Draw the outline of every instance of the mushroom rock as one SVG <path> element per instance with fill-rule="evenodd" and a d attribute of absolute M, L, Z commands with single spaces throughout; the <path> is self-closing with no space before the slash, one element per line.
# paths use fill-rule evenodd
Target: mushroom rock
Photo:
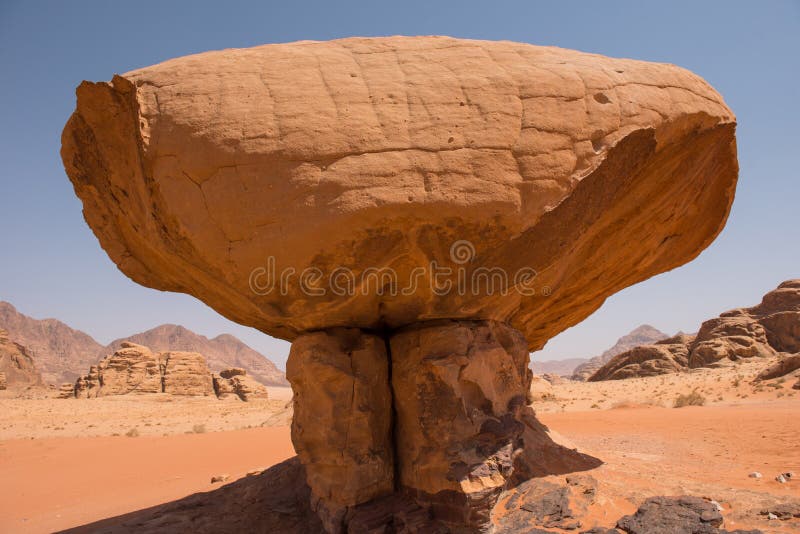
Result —
<path fill-rule="evenodd" d="M 493 500 L 513 477 L 543 472 L 543 459 L 570 468 L 564 456 L 549 449 L 543 430 L 524 403 L 528 391 L 527 352 L 540 349 L 550 338 L 588 316 L 614 292 L 694 259 L 721 231 L 732 203 L 737 176 L 734 116 L 717 93 L 699 77 L 678 67 L 522 44 L 433 37 L 389 37 L 269 45 L 188 56 L 77 87 L 77 107 L 62 135 L 62 158 L 91 228 L 120 270 L 143 286 L 192 294 L 228 318 L 293 343 L 287 368 L 296 395 L 293 439 L 327 530 L 344 529 L 355 508 L 390 492 L 405 491 L 445 523 L 482 530 Z"/>

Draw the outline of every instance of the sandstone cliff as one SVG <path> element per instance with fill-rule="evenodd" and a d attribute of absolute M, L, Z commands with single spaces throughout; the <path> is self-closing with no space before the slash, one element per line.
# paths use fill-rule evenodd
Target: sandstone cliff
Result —
<path fill-rule="evenodd" d="M 618 355 L 589 377 L 591 381 L 610 380 L 679 372 L 693 368 L 726 365 L 743 358 L 768 357 L 783 353 L 800 353 L 800 280 L 789 280 L 782 283 L 774 290 L 766 294 L 759 305 L 749 308 L 733 309 L 703 323 L 696 336 L 681 335 L 653 344 L 640 346 Z M 794 358 L 786 358 L 781 365 L 790 366 Z"/>
<path fill-rule="evenodd" d="M 614 345 L 600 355 L 592 358 L 587 362 L 577 366 L 574 370 L 572 376 L 572 380 L 586 380 L 607 363 L 614 357 L 635 347 L 642 345 L 651 344 L 664 339 L 668 337 L 668 335 L 649 325 L 641 325 L 624 336 L 618 339 Z"/>
<path fill-rule="evenodd" d="M 248 376 L 266 385 L 281 386 L 289 385 L 283 372 L 279 370 L 273 362 L 235 337 L 229 334 L 223 334 L 210 339 L 194 332 L 182 326 L 167 324 L 111 342 L 104 350 L 108 352 L 118 349 L 125 340 L 149 347 L 155 351 L 182 351 L 195 352 L 205 355 L 210 370 L 217 372 L 232 368 L 244 368 Z"/>
<path fill-rule="evenodd" d="M 31 355 L 29 350 L 21 344 L 11 340 L 8 333 L 4 330 L 0 329 L 0 374 L 2 386 L 0 389 L 22 386 L 42 385 L 42 378 Z"/>
<path fill-rule="evenodd" d="M 0 327 L 8 331 L 10 337 L 28 348 L 40 371 L 44 382 L 56 384 L 68 381 L 72 382 L 91 365 L 97 362 L 102 346 L 86 333 L 74 329 L 55 319 L 34 319 L 19 312 L 9 302 L 0 302 Z"/>

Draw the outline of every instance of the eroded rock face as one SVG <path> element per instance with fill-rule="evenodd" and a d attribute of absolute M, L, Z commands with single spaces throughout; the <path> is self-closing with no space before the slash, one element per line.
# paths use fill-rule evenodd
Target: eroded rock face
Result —
<path fill-rule="evenodd" d="M 161 358 L 146 347 L 132 343 L 124 343 L 122 348 L 100 362 L 93 374 L 91 369 L 89 375 L 85 377 L 89 390 L 97 390 L 96 396 L 121 395 L 132 393 L 156 393 L 162 391 Z M 92 385 L 95 381 L 99 383 L 99 387 Z M 93 396 L 87 392 L 87 396 Z"/>
<path fill-rule="evenodd" d="M 616 357 L 590 377 L 589 381 L 615 380 L 638 377 L 654 376 L 664 374 L 676 373 L 687 369 L 689 348 L 684 344 L 662 344 L 646 345 L 634 348 Z"/>
<path fill-rule="evenodd" d="M 163 364 L 163 392 L 174 395 L 197 396 L 205 396 L 214 395 L 212 375 L 207 365 L 205 357 L 201 354 L 195 352 L 173 351 L 160 353 Z"/>
<path fill-rule="evenodd" d="M 720 232 L 732 201 L 737 174 L 733 115 L 716 92 L 698 76 L 677 67 L 516 43 L 462 40 L 443 37 L 392 37 L 284 44 L 198 54 L 117 76 L 109 83 L 84 83 L 79 87 L 77 109 L 63 132 L 62 157 L 89 224 L 107 252 L 125 274 L 145 286 L 193 294 L 227 317 L 280 338 L 294 339 L 299 333 L 338 326 L 384 329 L 437 318 L 490 319 L 507 323 L 524 334 L 531 350 L 587 316 L 618 290 L 691 260 Z M 431 268 L 417 279 L 411 273 L 434 262 L 452 268 L 462 265 L 470 278 L 481 268 L 504 269 L 510 288 L 522 268 L 539 272 L 527 292 L 438 293 Z M 359 288 L 377 284 L 361 277 L 367 268 L 393 268 L 399 290 L 418 280 L 415 292 L 348 291 L 339 295 L 327 284 L 337 267 L 351 270 Z M 276 271 L 296 270 L 285 292 L 269 285 L 269 253 L 274 256 Z M 476 252 L 469 262 L 455 264 L 450 249 L 457 240 L 469 240 Z M 309 286 L 328 290 L 322 295 L 304 290 L 298 276 L 307 268 L 319 269 L 324 278 Z"/>
<path fill-rule="evenodd" d="M 765 294 L 760 304 L 749 308 L 740 308 L 723 313 L 718 317 L 704 322 L 696 336 L 681 334 L 654 344 L 637 347 L 615 357 L 591 376 L 590 381 L 630 378 L 677 372 L 694 368 L 727 365 L 740 358 L 772 357 L 781 352 L 797 352 L 800 347 L 800 280 L 791 280 L 781 283 L 776 289 Z"/>
<path fill-rule="evenodd" d="M 316 509 L 329 532 L 340 532 L 346 528 L 346 516 L 355 505 L 392 493 L 395 487 L 394 474 L 394 449 L 392 445 L 392 398 L 389 381 L 389 362 L 385 342 L 381 337 L 354 329 L 334 329 L 329 331 L 308 333 L 296 339 L 292 345 L 287 365 L 287 377 L 294 391 L 294 416 L 292 422 L 292 440 L 299 458 L 304 465 L 314 501 L 311 506 Z"/>
<path fill-rule="evenodd" d="M 175 395 L 198 396 L 214 395 L 212 375 L 206 364 L 205 358 L 200 353 L 171 351 L 156 354 L 147 347 L 129 342 L 122 342 L 120 349 L 105 358 L 97 365 L 91 366 L 88 374 L 78 378 L 73 389 L 77 398 L 89 398 L 114 395 L 166 393 Z"/>
<path fill-rule="evenodd" d="M 524 425 L 520 420 L 522 409 L 526 406 L 532 373 L 528 368 L 529 359 L 526 341 L 521 333 L 505 325 L 492 322 L 449 321 L 402 330 L 391 337 L 392 381 L 397 417 L 395 433 L 400 485 L 431 505 L 435 518 L 454 525 L 479 527 L 487 522 L 492 507 L 513 473 L 513 459 L 521 448 Z"/>
<path fill-rule="evenodd" d="M 8 333 L 4 330 L 0 328 L 0 372 L 3 376 L 2 385 L 1 389 L 5 389 L 11 386 L 21 386 L 42 385 L 42 378 L 36 367 L 34 360 L 32 356 L 26 347 L 9 339 Z"/>
<path fill-rule="evenodd" d="M 244 401 L 255 399 L 269 399 L 269 394 L 267 388 L 262 384 L 248 375 L 245 369 L 239 368 L 233 368 L 220 371 L 219 375 L 213 375 L 213 385 L 214 391 L 218 398 L 225 398 L 231 396 L 235 396 Z"/>

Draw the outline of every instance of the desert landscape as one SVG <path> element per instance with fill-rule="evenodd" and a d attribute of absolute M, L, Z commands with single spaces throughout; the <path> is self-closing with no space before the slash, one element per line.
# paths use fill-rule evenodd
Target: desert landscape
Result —
<path fill-rule="evenodd" d="M 532 408 L 557 443 L 603 460 L 599 465 L 576 473 L 538 477 L 534 489 L 543 501 L 567 487 L 554 512 L 496 513 L 495 521 L 502 532 L 522 531 L 508 526 L 521 523 L 542 532 L 610 532 L 620 518 L 633 514 L 646 499 L 655 495 L 685 495 L 701 497 L 718 508 L 728 531 L 795 532 L 800 528 L 800 484 L 794 474 L 800 472 L 800 417 L 800 358 L 784 353 L 770 354 L 764 348 L 749 357 L 718 359 L 713 367 L 699 367 L 655 375 L 588 381 L 582 374 L 585 362 L 562 374 L 533 375 L 531 390 Z M 90 398 L 64 397 L 54 389 L 38 383 L 0 390 L 0 475 L 16 491 L 0 504 L 0 527 L 7 532 L 105 532 L 168 531 L 188 519 L 165 503 L 195 497 L 214 515 L 219 505 L 213 496 L 223 487 L 254 486 L 274 467 L 295 455 L 291 439 L 292 391 L 289 387 L 267 386 L 268 396 L 243 400 L 239 397 L 115 391 Z M 592 373 L 600 376 L 604 367 L 612 369 L 646 347 L 671 340 L 651 326 L 643 326 L 620 338 Z M 244 509 L 243 515 L 231 524 L 219 519 L 203 531 L 236 531 L 235 525 L 258 524 Z M 501 499 L 500 509 L 514 497 L 514 489 Z M 800 311 L 797 299 L 791 308 L 772 312 Z M 769 294 L 765 301 L 788 301 Z M 741 348 L 749 346 L 748 339 L 739 339 Z"/>
<path fill-rule="evenodd" d="M 604 5 L 587 11 L 544 2 L 499 6 L 420 4 L 410 0 L 401 6 L 304 4 L 203 4 L 34 6 L 10 3 L 0 9 L 1 66 L 11 82 L 3 85 L 8 119 L 0 145 L 9 148 L 0 207 L 5 233 L 0 274 L 0 533 L 209 534 L 786 534 L 800 532 L 800 287 L 794 146 L 798 120 L 790 89 L 800 84 L 791 51 L 798 47 L 800 12 L 795 4 Z"/>

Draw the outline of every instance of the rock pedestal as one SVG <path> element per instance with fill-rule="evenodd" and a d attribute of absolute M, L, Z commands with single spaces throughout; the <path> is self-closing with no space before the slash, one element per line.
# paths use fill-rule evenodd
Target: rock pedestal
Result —
<path fill-rule="evenodd" d="M 384 337 L 354 329 L 336 329 L 303 335 L 293 343 L 286 372 L 294 391 L 293 443 L 305 468 L 315 507 L 329 532 L 345 531 L 352 507 L 392 493 L 403 493 L 429 509 L 434 521 L 465 531 L 481 531 L 489 521 L 492 508 L 514 471 L 514 459 L 523 448 L 522 410 L 526 407 L 531 378 L 526 340 L 521 333 L 505 325 L 490 321 L 441 321 L 416 325 L 386 336 L 390 350 Z"/>
<path fill-rule="evenodd" d="M 394 488 L 394 455 L 392 443 L 392 401 L 389 383 L 389 362 L 385 342 L 381 337 L 354 329 L 333 329 L 325 332 L 315 332 L 299 336 L 292 345 L 287 365 L 287 377 L 294 391 L 294 417 L 292 423 L 292 439 L 299 458 L 306 468 L 307 480 L 312 492 L 312 504 L 329 532 L 343 532 L 347 513 L 353 506 L 393 492 Z"/>
<path fill-rule="evenodd" d="M 455 526 L 478 527 L 487 523 L 491 509 L 513 472 L 513 456 L 522 446 L 521 438 L 524 427 L 518 417 L 521 408 L 525 406 L 532 374 L 528 367 L 529 359 L 526 340 L 519 332 L 502 324 L 486 321 L 452 321 L 407 329 L 391 336 L 392 384 L 397 415 L 395 443 L 398 461 L 399 485 L 410 492 L 420 501 L 430 504 L 433 515 L 443 523 Z"/>

